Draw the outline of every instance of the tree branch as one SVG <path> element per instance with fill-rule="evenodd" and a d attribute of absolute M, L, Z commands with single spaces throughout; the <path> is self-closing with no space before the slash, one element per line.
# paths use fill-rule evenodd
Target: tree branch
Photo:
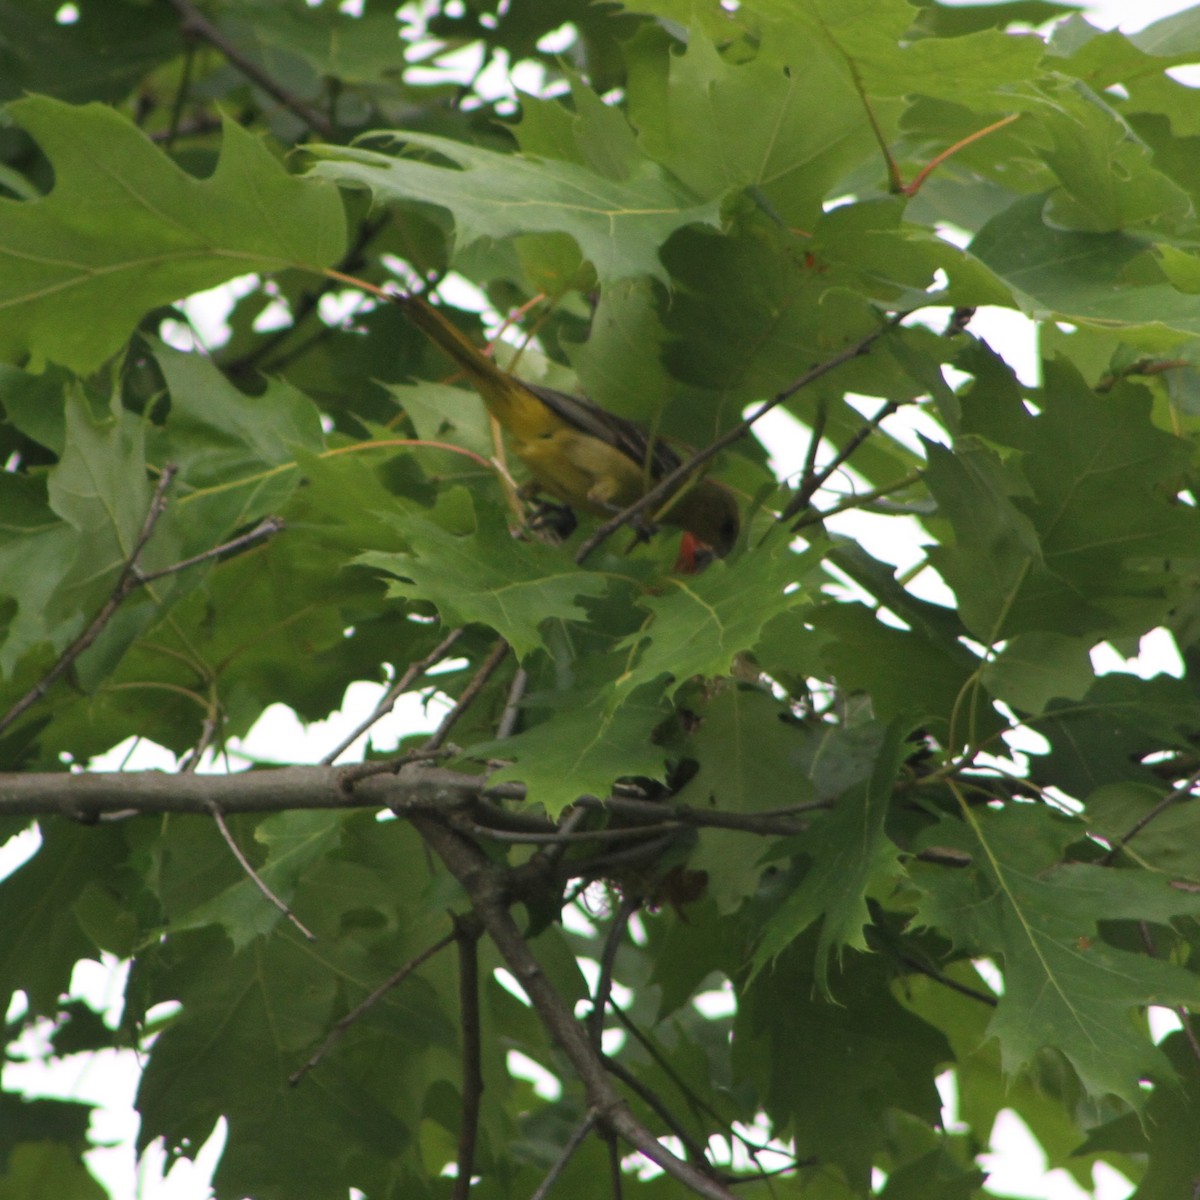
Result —
<path fill-rule="evenodd" d="M 455 917 L 455 936 L 458 949 L 459 969 L 460 1023 L 462 1034 L 462 1097 L 457 1159 L 457 1172 L 452 1200 L 469 1200 L 479 1122 L 481 1096 L 484 1089 L 481 1060 L 481 1044 L 479 994 L 478 943 L 480 931 L 476 922 Z"/>
<path fill-rule="evenodd" d="M 608 1070 L 637 1096 L 647 1107 L 653 1111 L 681 1142 L 693 1162 L 707 1163 L 703 1146 L 699 1144 L 661 1097 L 615 1058 L 606 1055 L 604 1060 Z"/>
<path fill-rule="evenodd" d="M 788 521 L 807 507 L 813 496 L 836 471 L 886 418 L 896 412 L 902 402 L 890 399 L 854 434 L 828 464 L 819 470 L 807 470 L 800 487 L 780 515 L 780 521 Z"/>
<path fill-rule="evenodd" d="M 636 1119 L 610 1079 L 606 1066 L 585 1030 L 544 973 L 526 939 L 508 911 L 505 892 L 506 871 L 492 864 L 478 848 L 433 818 L 413 816 L 413 824 L 467 892 L 473 908 L 550 1035 L 570 1061 L 587 1094 L 589 1106 L 595 1110 L 600 1130 L 619 1137 L 705 1200 L 733 1200 L 733 1193 L 721 1182 L 668 1150 Z"/>
<path fill-rule="evenodd" d="M 330 765 L 381 718 L 391 712 L 397 700 L 411 685 L 414 681 L 442 659 L 459 639 L 465 628 L 461 626 L 452 631 L 423 658 L 410 664 L 401 677 L 380 700 L 371 714 L 365 719 L 320 761 L 325 765 Z"/>
<path fill-rule="evenodd" d="M 615 960 L 622 936 L 631 918 L 641 904 L 641 896 L 622 895 L 620 903 L 612 919 L 612 925 L 606 938 L 600 958 L 599 972 L 592 1002 L 592 1010 L 588 1019 L 588 1032 L 596 1051 L 603 1055 L 602 1039 L 606 1012 L 613 984 Z"/>
<path fill-rule="evenodd" d="M 47 693 L 49 689 L 100 635 L 122 603 L 137 589 L 160 578 L 177 573 L 231 551 L 241 549 L 282 529 L 284 524 L 279 518 L 271 517 L 265 519 L 254 529 L 232 540 L 153 572 L 142 573 L 137 564 L 166 506 L 165 494 L 178 468 L 169 465 L 162 471 L 142 529 L 127 559 L 112 593 L 85 631 L 67 648 L 43 678 L 0 717 L 0 734 Z"/>
<path fill-rule="evenodd" d="M 411 974 L 433 956 L 456 940 L 458 935 L 457 929 L 435 942 L 406 962 L 374 990 L 361 1002 L 337 1021 L 322 1043 L 306 1063 L 289 1077 L 288 1084 L 294 1087 L 310 1071 L 315 1068 L 337 1043 L 349 1027 L 355 1023 L 390 991 L 401 983 Z"/>
<path fill-rule="evenodd" d="M 238 70 L 274 98 L 310 128 L 327 138 L 333 135 L 333 125 L 324 114 L 303 102 L 241 50 L 196 7 L 192 0 L 167 0 L 181 17 L 181 31 L 185 38 L 197 38 L 211 44 Z"/>
<path fill-rule="evenodd" d="M 804 831 L 806 813 L 831 807 L 831 802 L 821 800 L 756 814 L 728 812 L 618 796 L 602 800 L 592 796 L 579 797 L 560 828 L 533 813 L 515 813 L 498 806 L 497 801 L 524 801 L 526 787 L 516 781 L 491 786 L 486 775 L 454 771 L 415 761 L 394 769 L 393 764 L 369 764 L 386 768 L 364 775 L 359 764 L 337 767 L 322 765 L 292 766 L 227 774 L 171 774 L 157 771 L 0 773 L 0 817 L 52 815 L 88 822 L 115 815 L 173 813 L 210 816 L 214 804 L 225 814 L 290 810 L 388 808 L 402 816 L 410 812 L 447 814 L 469 809 L 480 828 L 542 835 L 531 840 L 558 848 L 578 840 L 608 842 L 616 831 L 576 832 L 571 815 L 583 816 L 583 810 L 606 809 L 637 823 L 614 840 L 673 838 L 682 828 L 723 828 L 759 836 L 790 836 Z"/>
<path fill-rule="evenodd" d="M 240 867 L 263 896 L 282 914 L 290 921 L 306 940 L 314 943 L 318 938 L 302 923 L 286 903 L 271 889 L 254 868 L 232 835 L 221 809 L 214 804 L 210 810 L 221 836 Z"/>
<path fill-rule="evenodd" d="M 349 767 L 297 766 L 224 775 L 172 774 L 160 772 L 17 773 L 0 775 L 0 815 L 56 815 L 91 822 L 108 813 L 157 813 L 170 812 L 211 816 L 211 804 L 217 804 L 224 813 L 327 809 L 389 808 L 403 815 L 407 811 L 442 812 L 473 804 L 485 790 L 496 799 L 523 799 L 526 790 L 519 784 L 504 784 L 488 789 L 486 777 L 416 765 L 354 781 Z"/>
<path fill-rule="evenodd" d="M 128 596 L 142 584 L 138 572 L 138 563 L 166 506 L 166 493 L 178 469 L 175 465 L 168 465 L 162 471 L 153 494 L 141 529 L 127 557 L 112 593 L 90 624 L 60 656 L 52 668 L 0 718 L 0 734 L 44 695 L 49 689 L 96 639 Z"/>
<path fill-rule="evenodd" d="M 531 1196 L 529 1200 L 546 1200 L 552 1187 L 595 1125 L 596 1115 L 594 1111 L 589 1111 L 579 1126 L 572 1134 L 559 1156 L 542 1182 Z"/>

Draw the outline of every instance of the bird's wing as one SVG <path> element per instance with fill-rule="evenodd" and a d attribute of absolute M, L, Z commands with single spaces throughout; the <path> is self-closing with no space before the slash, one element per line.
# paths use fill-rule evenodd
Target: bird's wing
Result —
<path fill-rule="evenodd" d="M 616 448 L 643 469 L 648 469 L 651 478 L 660 478 L 678 467 L 681 461 L 673 449 L 662 439 L 649 437 L 643 428 L 633 422 L 609 412 L 586 399 L 523 381 L 519 382 L 567 424 Z"/>

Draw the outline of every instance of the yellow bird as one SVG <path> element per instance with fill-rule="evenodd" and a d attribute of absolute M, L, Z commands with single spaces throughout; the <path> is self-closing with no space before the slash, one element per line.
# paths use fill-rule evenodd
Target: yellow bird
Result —
<path fill-rule="evenodd" d="M 513 452 L 527 468 L 537 485 L 563 504 L 607 518 L 641 498 L 655 482 L 679 466 L 681 459 L 665 442 L 650 438 L 638 425 L 605 410 L 586 399 L 522 381 L 502 370 L 434 307 L 418 296 L 393 296 L 411 321 L 465 371 L 487 408 L 506 433 Z M 652 517 L 681 528 L 722 557 L 736 542 L 741 518 L 733 492 L 716 481 L 700 477 L 686 480 Z"/>

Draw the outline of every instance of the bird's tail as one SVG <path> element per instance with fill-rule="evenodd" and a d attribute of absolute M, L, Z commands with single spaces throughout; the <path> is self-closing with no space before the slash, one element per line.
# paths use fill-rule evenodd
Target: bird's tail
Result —
<path fill-rule="evenodd" d="M 468 377 L 497 419 L 504 423 L 512 389 L 511 378 L 461 331 L 440 312 L 419 296 L 401 294 L 394 297 L 410 321 L 467 373 Z"/>

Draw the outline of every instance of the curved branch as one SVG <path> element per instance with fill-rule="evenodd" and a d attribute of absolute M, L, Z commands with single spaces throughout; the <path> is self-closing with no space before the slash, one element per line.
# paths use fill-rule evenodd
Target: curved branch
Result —
<path fill-rule="evenodd" d="M 592 1001 L 592 1010 L 588 1019 L 588 1031 L 596 1051 L 603 1054 L 602 1041 L 606 1013 L 614 980 L 615 959 L 622 938 L 630 920 L 641 904 L 641 896 L 622 895 L 620 903 L 612 919 L 612 926 L 605 941 L 599 963 L 600 969 Z"/>
<path fill-rule="evenodd" d="M 477 847 L 432 818 L 414 815 L 414 826 L 466 891 L 476 914 L 533 1006 L 550 1036 L 570 1061 L 586 1091 L 589 1107 L 595 1111 L 599 1130 L 623 1139 L 704 1200 L 734 1200 L 734 1195 L 722 1182 L 668 1150 L 635 1116 L 613 1084 L 603 1059 L 569 1006 L 544 973 L 526 939 L 508 911 L 505 890 L 505 871 L 491 863 Z"/>
<path fill-rule="evenodd" d="M 166 507 L 166 493 L 178 468 L 170 463 L 162 471 L 153 494 L 141 529 L 126 559 L 113 590 L 108 599 L 88 626 L 59 657 L 51 669 L 0 718 L 0 734 L 42 697 L 70 666 L 98 637 L 122 603 L 143 582 L 137 565 Z"/>
<path fill-rule="evenodd" d="M 303 102 L 256 62 L 244 53 L 189 0 L 167 0 L 181 17 L 181 31 L 185 37 L 203 40 L 218 50 L 235 68 L 265 91 L 312 129 L 325 137 L 331 137 L 334 126 L 322 113 Z"/>

